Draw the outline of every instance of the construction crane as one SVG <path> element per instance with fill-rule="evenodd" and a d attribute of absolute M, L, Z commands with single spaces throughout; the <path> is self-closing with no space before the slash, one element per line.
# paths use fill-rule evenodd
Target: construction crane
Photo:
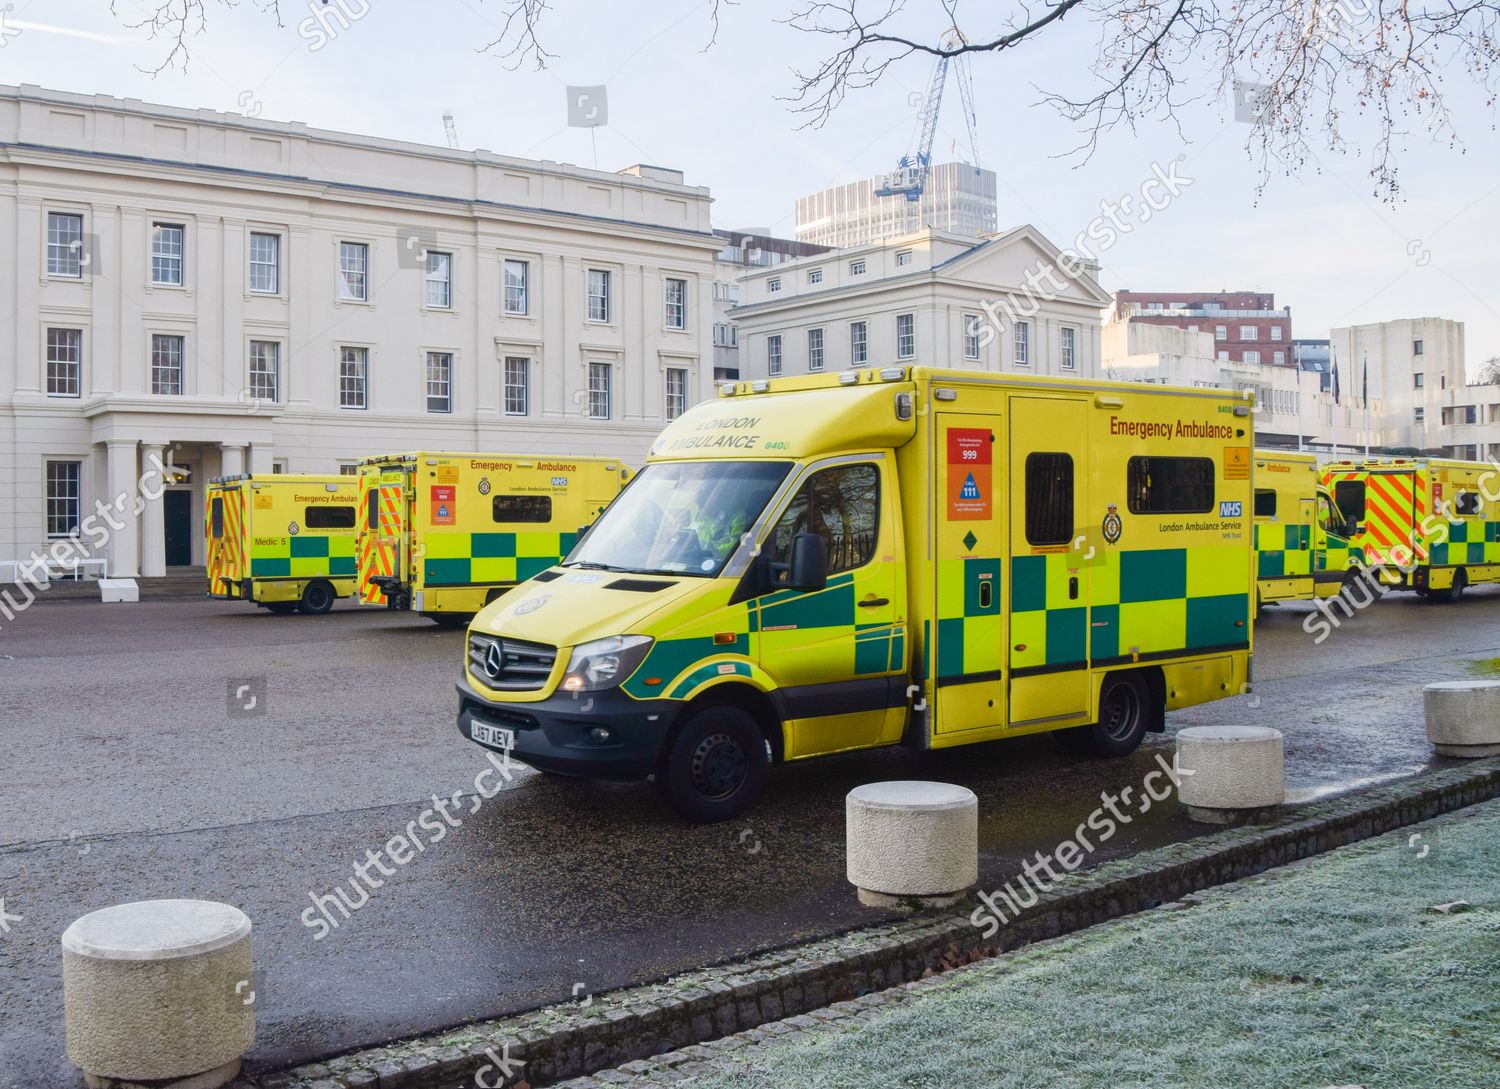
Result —
<path fill-rule="evenodd" d="M 937 58 L 919 116 L 914 148 L 899 160 L 897 169 L 882 176 L 874 192 L 878 196 L 903 196 L 910 202 L 920 201 L 932 167 L 932 152 L 950 61 L 955 65 L 971 150 L 977 167 L 978 155 L 975 102 L 972 74 L 966 55 L 955 56 L 941 55 Z M 967 38 L 954 26 L 944 34 L 940 45 L 950 50 L 967 44 Z"/>
<path fill-rule="evenodd" d="M 460 148 L 454 117 L 451 111 L 446 111 L 443 115 L 443 120 L 447 143 L 451 149 L 458 149 Z"/>

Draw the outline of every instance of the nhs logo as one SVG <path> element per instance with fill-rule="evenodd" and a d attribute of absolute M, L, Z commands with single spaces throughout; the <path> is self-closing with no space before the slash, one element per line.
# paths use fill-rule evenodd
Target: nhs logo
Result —
<path fill-rule="evenodd" d="M 1242 501 L 1234 500 L 1236 501 L 1224 500 L 1219 503 L 1219 518 L 1240 518 L 1242 515 Z"/>

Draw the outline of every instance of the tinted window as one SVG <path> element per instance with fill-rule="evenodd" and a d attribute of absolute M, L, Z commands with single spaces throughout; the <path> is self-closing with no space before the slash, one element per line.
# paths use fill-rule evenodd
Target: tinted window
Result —
<path fill-rule="evenodd" d="M 1132 457 L 1128 464 L 1128 508 L 1134 514 L 1204 513 L 1213 509 L 1215 468 L 1212 459 L 1175 457 Z"/>
<path fill-rule="evenodd" d="M 367 529 L 378 532 L 379 526 L 379 496 L 378 487 L 371 486 L 367 494 Z"/>
<path fill-rule="evenodd" d="M 310 506 L 305 508 L 303 524 L 307 529 L 345 529 L 355 527 L 355 506 Z"/>
<path fill-rule="evenodd" d="M 1027 456 L 1025 468 L 1026 478 L 1026 538 L 1031 545 L 1054 545 L 1072 543 L 1074 523 L 1074 470 L 1072 457 L 1068 454 L 1034 452 Z"/>
<path fill-rule="evenodd" d="M 214 539 L 222 539 L 224 530 L 223 501 L 222 497 L 217 497 L 212 500 L 211 507 L 211 534 Z"/>
<path fill-rule="evenodd" d="M 1338 508 L 1346 517 L 1355 521 L 1363 521 L 1365 517 L 1365 486 L 1363 481 L 1340 481 L 1334 485 L 1334 501 Z"/>
<path fill-rule="evenodd" d="M 496 495 L 493 499 L 492 512 L 495 523 L 549 523 L 552 519 L 552 500 L 550 496 L 540 495 Z"/>
<path fill-rule="evenodd" d="M 1456 513 L 1460 515 L 1478 515 L 1481 511 L 1481 499 L 1479 493 L 1469 492 L 1464 492 L 1456 494 L 1454 504 Z"/>
<path fill-rule="evenodd" d="M 1275 517 L 1277 509 L 1277 493 L 1271 489 L 1257 489 L 1255 493 L 1254 512 L 1255 517 Z"/>
<path fill-rule="evenodd" d="M 798 533 L 808 532 L 818 534 L 826 541 L 829 575 L 861 566 L 873 557 L 878 537 L 879 493 L 879 472 L 876 466 L 865 464 L 825 469 L 814 474 L 805 484 L 780 517 L 768 543 L 772 563 L 789 563 L 792 542 Z M 784 570 L 777 578 L 785 578 Z"/>

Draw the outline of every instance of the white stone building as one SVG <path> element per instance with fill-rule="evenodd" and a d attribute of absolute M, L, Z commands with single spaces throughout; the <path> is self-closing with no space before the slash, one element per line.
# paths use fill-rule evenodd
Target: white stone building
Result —
<path fill-rule="evenodd" d="M 795 211 L 795 236 L 799 241 L 839 248 L 861 246 L 930 229 L 972 240 L 993 235 L 998 229 L 995 172 L 965 163 L 956 162 L 933 165 L 919 201 L 909 201 L 903 196 L 878 196 L 874 191 L 883 178 L 876 177 L 837 186 L 797 199 Z"/>
<path fill-rule="evenodd" d="M 729 314 L 740 302 L 740 279 L 747 271 L 771 267 L 799 257 L 826 252 L 827 247 L 772 236 L 767 229 L 715 230 L 723 246 L 716 258 L 713 291 L 714 306 L 713 337 L 713 370 L 715 379 L 734 379 L 740 376 L 740 355 L 737 325 Z"/>
<path fill-rule="evenodd" d="M 0 569 L 69 534 L 99 501 L 127 500 L 108 547 L 111 573 L 161 575 L 168 563 L 202 562 L 202 491 L 209 478 L 249 470 L 336 471 L 367 455 L 411 448 L 602 454 L 637 461 L 667 419 L 711 391 L 714 257 L 722 242 L 710 233 L 708 192 L 670 171 L 644 167 L 616 174 L 477 151 L 461 152 L 217 113 L 24 87 L 0 87 L 0 326 L 8 349 L 0 354 Z M 152 487 L 135 514 L 140 475 L 160 456 L 179 468 L 164 496 Z"/>
<path fill-rule="evenodd" d="M 1098 374 L 1100 313 L 1110 298 L 1098 285 L 1095 266 L 1067 276 L 1058 250 L 1033 227 L 1023 226 L 977 241 L 930 230 L 884 242 L 800 258 L 741 278 L 741 303 L 729 314 L 738 325 L 743 379 L 912 363 L 1033 374 L 1093 376 Z"/>

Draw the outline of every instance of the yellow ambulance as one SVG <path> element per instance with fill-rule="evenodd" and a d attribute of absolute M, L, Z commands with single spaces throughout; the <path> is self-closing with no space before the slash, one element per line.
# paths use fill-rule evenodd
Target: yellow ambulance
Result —
<path fill-rule="evenodd" d="M 461 624 L 507 589 L 554 565 L 573 547 L 580 529 L 590 523 L 618 493 L 630 473 L 618 459 L 441 452 L 414 452 L 365 459 L 359 470 L 358 579 L 362 603 L 416 611 L 441 623 Z"/>
<path fill-rule="evenodd" d="M 463 735 L 544 771 L 626 781 L 654 776 L 670 804 L 692 820 L 718 820 L 742 811 L 756 796 L 772 764 L 897 743 L 928 750 L 1054 730 L 1070 748 L 1122 756 L 1164 725 L 1164 711 L 1240 693 L 1249 677 L 1253 596 L 1251 405 L 1246 396 L 1222 391 L 898 367 L 731 384 L 671 424 L 655 441 L 647 464 L 563 561 L 479 613 L 469 630 L 457 718 Z"/>
<path fill-rule="evenodd" d="M 212 479 L 206 493 L 205 530 L 208 595 L 217 599 L 250 601 L 275 613 L 301 612 L 310 616 L 328 612 L 338 598 L 352 596 L 356 587 L 356 508 L 359 484 L 353 476 L 298 474 L 247 474 Z"/>
<path fill-rule="evenodd" d="M 1317 457 L 1311 453 L 1257 449 L 1255 456 L 1254 490 L 1258 604 L 1274 604 L 1336 596 L 1364 561 L 1360 550 L 1351 546 L 1346 534 L 1346 521 L 1321 480 Z"/>
<path fill-rule="evenodd" d="M 1485 463 L 1422 457 L 1418 458 L 1363 458 L 1331 462 L 1324 466 L 1324 481 L 1347 520 L 1352 544 L 1362 550 L 1367 564 L 1378 569 L 1382 585 L 1442 601 L 1457 601 L 1469 586 L 1500 581 L 1500 471 Z"/>

